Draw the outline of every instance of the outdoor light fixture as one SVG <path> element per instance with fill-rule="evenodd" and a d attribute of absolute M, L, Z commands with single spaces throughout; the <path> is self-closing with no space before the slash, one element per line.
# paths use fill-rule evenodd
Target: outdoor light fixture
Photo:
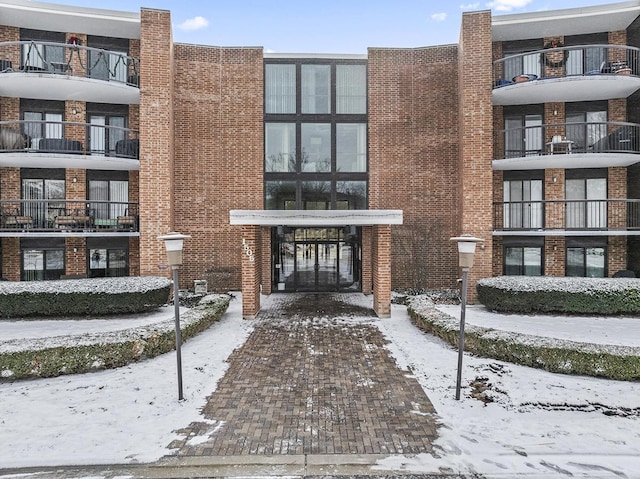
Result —
<path fill-rule="evenodd" d="M 473 264 L 476 246 L 477 242 L 482 242 L 485 240 L 468 235 L 461 235 L 463 236 L 449 238 L 452 241 L 456 241 L 459 255 L 459 265 L 462 270 L 461 305 L 461 309 L 460 326 L 458 344 L 458 361 L 456 391 L 456 400 L 460 400 L 460 394 L 464 340 L 464 334 L 467 294 L 467 285 L 468 273 Z"/>
<path fill-rule="evenodd" d="M 172 269 L 173 275 L 174 308 L 176 353 L 177 359 L 178 387 L 179 400 L 183 400 L 182 376 L 181 353 L 181 335 L 179 311 L 179 284 L 178 269 L 182 262 L 182 255 L 184 240 L 192 237 L 175 232 L 171 232 L 166 235 L 160 236 L 157 238 L 164 241 L 167 254 L 168 264 Z"/>

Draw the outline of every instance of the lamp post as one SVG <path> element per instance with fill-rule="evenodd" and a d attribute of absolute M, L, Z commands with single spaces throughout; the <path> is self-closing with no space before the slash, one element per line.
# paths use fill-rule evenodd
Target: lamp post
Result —
<path fill-rule="evenodd" d="M 176 353 L 177 361 L 178 387 L 178 396 L 179 400 L 183 400 L 182 375 L 181 352 L 181 345 L 182 341 L 181 336 L 179 309 L 179 282 L 178 269 L 182 262 L 182 255 L 184 239 L 188 239 L 192 237 L 175 232 L 174 231 L 157 238 L 163 240 L 166 248 L 168 263 L 172 268 L 173 276 L 174 308 Z"/>
<path fill-rule="evenodd" d="M 467 234 L 462 236 L 449 238 L 452 241 L 456 241 L 459 255 L 459 265 L 462 269 L 461 313 L 460 320 L 460 326 L 458 344 L 458 362 L 457 371 L 456 394 L 456 400 L 460 400 L 460 394 L 462 367 L 464 344 L 464 334 L 467 294 L 467 285 L 468 273 L 473 265 L 474 256 L 477 242 L 485 241 Z"/>

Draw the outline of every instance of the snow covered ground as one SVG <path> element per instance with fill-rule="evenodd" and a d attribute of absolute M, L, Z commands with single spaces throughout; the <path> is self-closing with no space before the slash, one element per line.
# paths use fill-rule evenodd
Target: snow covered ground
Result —
<path fill-rule="evenodd" d="M 411 370 L 435 406 L 441 424 L 434 455 L 392 456 L 380 462 L 378 468 L 405 473 L 476 473 L 491 477 L 561 477 L 640 478 L 640 385 L 636 383 L 560 375 L 465 354 L 463 366 L 463 393 L 460 401 L 455 400 L 457 350 L 438 339 L 420 332 L 412 325 L 403 305 L 392 305 L 392 318 L 374 321 L 389 341 L 388 348 L 400 367 Z M 47 379 L 0 383 L 0 468 L 53 465 L 150 462 L 170 453 L 166 446 L 177 437 L 176 430 L 200 419 L 199 411 L 226 371 L 228 355 L 245 341 L 252 329 L 252 321 L 242 320 L 240 295 L 236 295 L 226 315 L 209 329 L 184 344 L 182 352 L 185 401 L 178 402 L 175 355 L 170 353 L 150 360 L 109 371 Z M 559 322 L 558 318 L 520 317 L 507 323 L 532 334 L 567 334 L 594 342 L 597 338 L 613 344 L 639 345 L 640 318 L 581 318 L 590 321 L 588 328 L 579 318 Z M 466 323 L 500 327 L 506 320 L 474 306 L 467 310 Z M 29 326 L 0 322 L 0 338 L 16 337 L 16 329 Z M 483 386 L 485 402 L 470 397 L 471 391 Z M 440 307 L 452 315 L 460 314 L 458 306 Z M 150 314 L 149 322 L 164 319 Z"/>

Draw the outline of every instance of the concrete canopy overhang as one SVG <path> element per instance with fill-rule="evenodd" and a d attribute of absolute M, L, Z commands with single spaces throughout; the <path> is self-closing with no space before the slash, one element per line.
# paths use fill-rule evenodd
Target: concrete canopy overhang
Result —
<path fill-rule="evenodd" d="M 277 226 L 305 226 L 334 227 L 350 225 L 359 226 L 386 225 L 399 225 L 403 223 L 403 210 L 276 210 L 230 210 L 230 225 Z"/>

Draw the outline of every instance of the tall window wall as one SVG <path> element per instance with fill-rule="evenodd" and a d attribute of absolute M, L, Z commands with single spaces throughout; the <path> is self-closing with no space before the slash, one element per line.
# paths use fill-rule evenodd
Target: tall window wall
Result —
<path fill-rule="evenodd" d="M 265 64 L 265 151 L 265 209 L 366 209 L 368 172 L 367 149 L 366 61 L 268 59 Z"/>

